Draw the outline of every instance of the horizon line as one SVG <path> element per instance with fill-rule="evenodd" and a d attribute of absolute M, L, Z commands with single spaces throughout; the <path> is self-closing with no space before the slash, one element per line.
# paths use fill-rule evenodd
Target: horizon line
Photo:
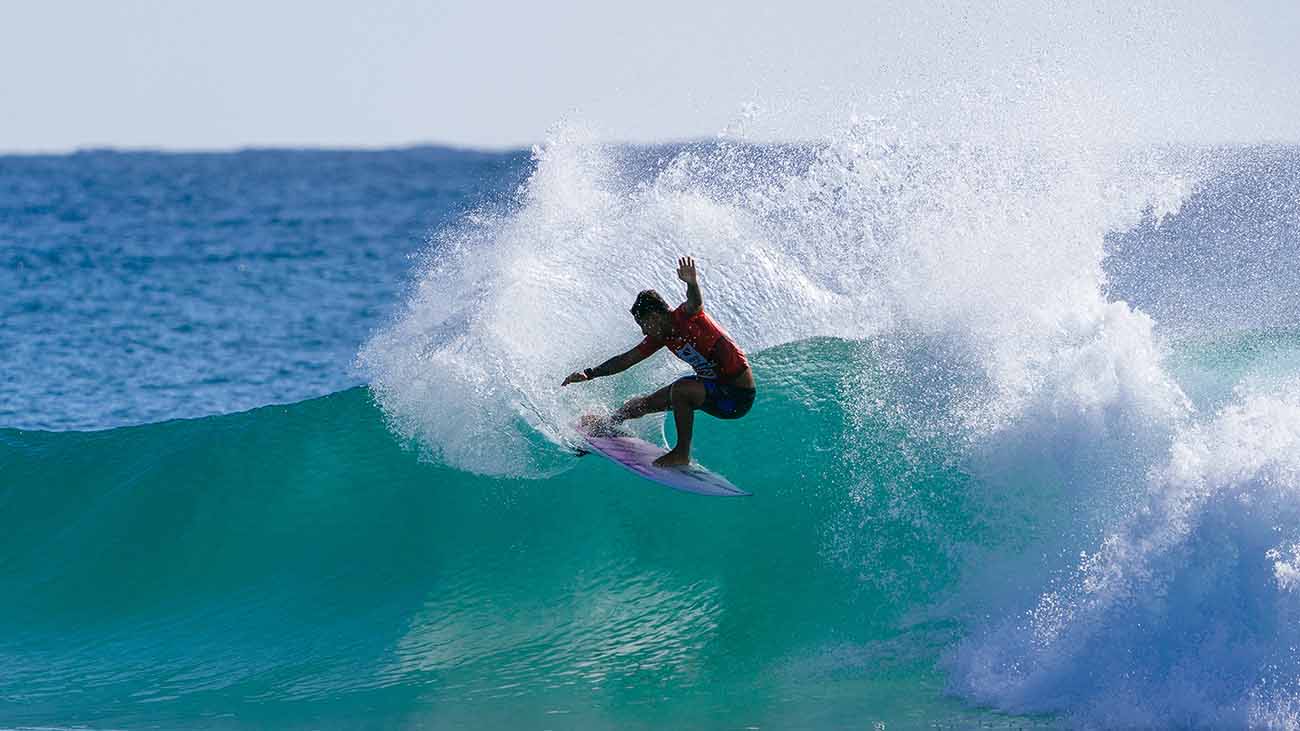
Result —
<path fill-rule="evenodd" d="M 427 141 L 367 144 L 255 143 L 228 145 L 196 146 L 88 144 L 57 148 L 19 149 L 0 149 L 0 157 L 63 157 L 81 154 L 149 154 L 172 155 L 234 154 L 248 152 L 294 151 L 301 152 L 395 152 L 426 149 L 493 155 L 498 154 L 527 153 L 543 142 L 498 145 Z M 727 140 L 761 145 L 770 144 L 806 145 L 819 142 L 813 139 L 791 140 L 736 140 L 712 135 L 654 141 L 620 140 L 596 140 L 597 144 L 634 147 L 680 146 Z M 1119 144 L 1134 144 L 1146 146 L 1173 146 L 1211 148 L 1289 147 L 1300 146 L 1300 139 L 1291 140 L 1266 138 L 1251 141 L 1241 140 L 1195 141 L 1180 140 L 1138 141 Z"/>

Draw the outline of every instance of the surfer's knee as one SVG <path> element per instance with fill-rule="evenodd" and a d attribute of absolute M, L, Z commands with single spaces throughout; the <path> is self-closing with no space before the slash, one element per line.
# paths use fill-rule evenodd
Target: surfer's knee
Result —
<path fill-rule="evenodd" d="M 670 394 L 671 402 L 674 406 L 687 406 L 696 407 L 703 403 L 705 395 L 704 386 L 697 381 L 689 380 L 681 380 L 673 383 Z"/>

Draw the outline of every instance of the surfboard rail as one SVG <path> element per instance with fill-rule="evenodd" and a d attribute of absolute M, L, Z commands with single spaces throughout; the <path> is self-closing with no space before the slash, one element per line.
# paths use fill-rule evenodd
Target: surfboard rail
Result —
<path fill-rule="evenodd" d="M 744 497 L 752 494 L 737 487 L 724 477 L 698 464 L 676 467 L 658 467 L 653 465 L 653 461 L 668 451 L 630 433 L 610 428 L 603 428 L 594 433 L 580 424 L 575 426 L 592 450 L 635 474 L 670 488 L 701 495 L 724 497 Z"/>

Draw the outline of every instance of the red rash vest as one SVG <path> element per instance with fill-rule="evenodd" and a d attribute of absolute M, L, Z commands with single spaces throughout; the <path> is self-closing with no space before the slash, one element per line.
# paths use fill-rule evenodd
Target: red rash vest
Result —
<path fill-rule="evenodd" d="M 692 366 L 698 376 L 705 379 L 730 378 L 742 372 L 749 367 L 746 356 L 731 337 L 710 317 L 702 309 L 693 316 L 685 314 L 683 304 L 670 313 L 672 332 L 666 339 L 659 339 L 648 335 L 635 349 L 644 359 L 665 345 L 679 358 Z"/>

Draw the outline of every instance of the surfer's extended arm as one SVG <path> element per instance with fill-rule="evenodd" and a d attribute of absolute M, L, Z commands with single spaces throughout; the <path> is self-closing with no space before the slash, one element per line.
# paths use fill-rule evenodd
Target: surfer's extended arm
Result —
<path fill-rule="evenodd" d="M 626 352 L 615 356 L 595 367 L 572 373 L 563 382 L 562 387 L 577 382 L 591 380 L 595 378 L 611 375 L 621 372 L 645 359 L 647 355 L 640 352 L 639 348 L 635 347 Z"/>
<path fill-rule="evenodd" d="M 693 316 L 702 310 L 702 295 L 698 283 L 696 267 L 692 257 L 682 257 L 678 263 L 677 277 L 687 284 L 687 300 L 684 307 L 686 316 Z"/>

